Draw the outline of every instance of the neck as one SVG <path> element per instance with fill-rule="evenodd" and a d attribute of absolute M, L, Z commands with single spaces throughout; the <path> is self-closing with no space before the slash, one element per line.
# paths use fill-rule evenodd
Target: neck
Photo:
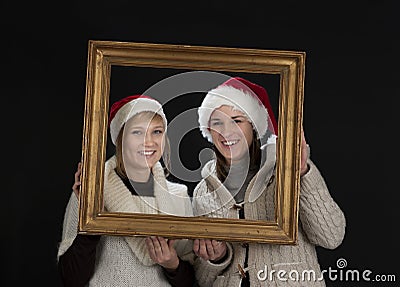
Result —
<path fill-rule="evenodd" d="M 248 157 L 244 157 L 244 158 L 236 160 L 232 160 L 228 161 L 227 166 L 233 168 L 248 168 L 250 159 Z"/>
<path fill-rule="evenodd" d="M 129 179 L 135 182 L 146 182 L 149 180 L 150 174 L 150 169 L 145 169 L 141 170 L 127 171 L 127 175 Z"/>

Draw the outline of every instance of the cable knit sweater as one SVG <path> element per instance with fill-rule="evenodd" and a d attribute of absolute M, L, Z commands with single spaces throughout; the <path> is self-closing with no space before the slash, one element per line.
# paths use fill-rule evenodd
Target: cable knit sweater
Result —
<path fill-rule="evenodd" d="M 301 179 L 301 184 L 299 208 L 299 220 L 298 241 L 297 245 L 284 245 L 248 243 L 248 272 L 251 286 L 326 286 L 321 277 L 315 245 L 329 249 L 333 249 L 340 245 L 344 237 L 345 231 L 345 218 L 343 213 L 331 196 L 322 176 L 312 161 L 308 160 L 310 169 Z M 239 218 L 239 211 L 232 206 L 236 203 L 231 194 L 216 176 L 215 160 L 210 160 L 202 170 L 203 179 L 194 190 L 193 202 L 194 214 L 215 217 Z M 274 156 L 271 160 L 267 160 L 260 170 L 249 183 L 245 194 L 244 213 L 246 219 L 265 220 L 274 220 L 274 192 L 276 184 L 273 172 Z M 236 242 L 228 243 L 228 259 L 221 264 L 214 264 L 203 260 L 196 268 L 201 268 L 202 272 L 196 275 L 200 286 L 240 286 L 242 277 L 237 265 L 244 266 L 246 250 L 246 245 Z M 308 280 L 307 271 L 314 271 L 316 275 Z M 275 145 L 270 145 L 269 150 L 275 149 Z M 300 280 L 294 280 L 297 273 Z M 306 275 L 302 281 L 302 272 Z"/>
<path fill-rule="evenodd" d="M 154 263 L 149 256 L 145 242 L 145 237 L 101 236 L 96 252 L 96 261 L 94 273 L 88 286 L 113 286 L 117 287 L 126 286 L 170 286 L 163 272 L 162 267 Z M 166 180 L 161 164 L 157 163 L 152 170 L 154 181 L 154 197 L 133 196 L 114 170 L 115 166 L 115 156 L 106 162 L 105 169 L 104 200 L 105 209 L 109 211 L 124 212 L 157 213 L 172 214 L 182 216 L 192 216 L 192 211 L 190 199 L 187 194 L 187 187 L 181 184 L 173 183 Z M 79 204 L 76 196 L 73 192 L 66 208 L 63 225 L 62 239 L 58 251 L 58 259 L 70 247 L 77 234 L 79 212 L 78 211 Z M 178 256 L 184 260 L 193 260 L 192 240 L 178 240 L 175 246 Z"/>

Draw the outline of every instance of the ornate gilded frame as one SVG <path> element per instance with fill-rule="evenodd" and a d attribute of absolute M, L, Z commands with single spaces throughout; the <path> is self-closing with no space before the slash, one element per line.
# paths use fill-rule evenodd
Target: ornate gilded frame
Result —
<path fill-rule="evenodd" d="M 305 52 L 276 50 L 162 44 L 107 41 L 91 41 L 88 46 L 87 76 L 82 151 L 82 161 L 83 161 L 79 211 L 79 223 L 78 232 L 82 234 L 98 234 L 136 236 L 157 235 L 172 238 L 210 238 L 231 241 L 260 242 L 278 244 L 296 244 L 298 228 L 298 209 L 300 182 L 300 156 L 305 64 Z M 212 218 L 123 213 L 103 212 L 103 185 L 106 148 L 111 69 L 112 65 L 140 67 L 169 68 L 198 70 L 276 74 L 280 74 L 280 86 L 278 128 L 277 154 L 276 221 L 257 221 L 237 219 Z"/>

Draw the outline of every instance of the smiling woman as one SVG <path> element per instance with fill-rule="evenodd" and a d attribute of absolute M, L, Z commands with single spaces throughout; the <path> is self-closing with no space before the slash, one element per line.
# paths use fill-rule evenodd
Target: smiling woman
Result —
<path fill-rule="evenodd" d="M 192 216 L 191 204 L 186 185 L 169 182 L 166 178 L 167 167 L 161 165 L 160 160 L 164 154 L 169 154 L 168 140 L 166 136 L 167 120 L 159 102 L 149 97 L 141 95 L 133 95 L 118 101 L 112 105 L 109 118 L 111 139 L 116 148 L 116 153 L 106 161 L 104 176 L 104 209 L 110 212 L 125 212 L 151 214 L 166 214 L 180 216 Z M 79 190 L 74 190 L 67 207 L 64 219 L 63 234 L 58 253 L 59 270 L 64 286 L 135 286 L 139 278 L 144 278 L 152 282 L 156 286 L 192 286 L 194 281 L 194 272 L 190 261 L 193 260 L 192 251 L 192 242 L 188 240 L 168 240 L 161 237 L 119 237 L 78 234 L 78 198 Z M 79 181 L 80 171 L 79 169 L 75 180 Z M 114 271 L 118 269 L 118 277 Z M 74 189 L 80 184 L 76 183 Z"/>
<path fill-rule="evenodd" d="M 193 210 L 195 215 L 217 218 L 222 217 L 236 219 L 270 220 L 274 218 L 277 203 L 275 199 L 276 173 L 276 143 L 282 136 L 275 132 L 275 119 L 270 107 L 268 94 L 263 87 L 240 77 L 233 77 L 207 93 L 198 111 L 200 128 L 203 134 L 213 145 L 216 154 L 215 158 L 206 163 L 202 171 L 203 178 L 193 192 Z M 332 249 L 340 245 L 343 239 L 345 230 L 345 218 L 343 213 L 330 195 L 322 176 L 310 158 L 305 137 L 302 131 L 300 177 L 301 188 L 300 199 L 299 233 L 297 245 L 282 246 L 270 244 L 245 244 L 221 240 L 217 245 L 212 239 L 195 239 L 193 249 L 198 256 L 204 259 L 200 268 L 207 270 L 209 286 L 221 287 L 230 286 L 239 286 L 243 287 L 260 286 L 257 270 L 262 270 L 262 265 L 282 268 L 287 266 L 300 273 L 304 270 L 313 270 L 316 274 L 321 274 L 315 248 L 317 246 Z M 325 287 L 323 280 L 316 282 L 309 280 L 306 286 Z M 304 286 L 303 282 L 291 282 L 289 286 Z M 279 277 L 273 280 L 278 282 Z"/>

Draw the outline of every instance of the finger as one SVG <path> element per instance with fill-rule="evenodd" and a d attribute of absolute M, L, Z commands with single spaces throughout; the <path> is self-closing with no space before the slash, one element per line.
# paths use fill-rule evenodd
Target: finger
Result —
<path fill-rule="evenodd" d="M 193 242 L 193 248 L 192 248 L 195 254 L 198 256 L 199 252 L 199 248 L 200 242 L 199 244 L 199 239 L 195 239 Z"/>
<path fill-rule="evenodd" d="M 161 250 L 164 254 L 166 251 L 169 251 L 169 245 L 166 239 L 162 237 L 157 237 L 157 239 L 160 245 L 161 249 Z"/>
<path fill-rule="evenodd" d="M 152 236 L 150 237 L 154 246 L 154 251 L 156 256 L 158 257 L 162 256 L 162 249 L 159 241 L 156 236 Z"/>
<path fill-rule="evenodd" d="M 208 254 L 205 240 L 201 239 L 199 242 L 199 256 L 206 260 L 210 259 L 209 258 Z"/>
<path fill-rule="evenodd" d="M 81 172 L 81 164 L 79 161 L 77 170 L 74 175 L 74 183 L 72 187 L 72 189 L 78 197 L 79 193 L 79 187 L 81 184 L 80 178 Z"/>
<path fill-rule="evenodd" d="M 78 177 L 79 178 L 75 177 L 75 182 L 73 183 L 77 186 L 80 186 L 81 184 L 80 178 Z"/>
<path fill-rule="evenodd" d="M 214 250 L 216 250 L 220 249 L 223 244 L 223 242 L 221 241 L 216 240 L 212 240 L 211 243 L 213 247 Z"/>
<path fill-rule="evenodd" d="M 207 239 L 206 241 L 206 245 L 208 256 L 212 259 L 214 259 L 215 255 L 214 247 L 213 246 L 212 241 Z"/>
<path fill-rule="evenodd" d="M 304 132 L 303 134 L 302 139 L 302 147 L 307 153 L 307 144 L 306 140 L 304 136 Z"/>
<path fill-rule="evenodd" d="M 302 176 L 308 171 L 308 167 L 307 162 L 309 156 L 309 152 L 307 142 L 306 142 L 303 129 L 302 130 L 302 134 L 301 151 L 300 176 Z"/>
<path fill-rule="evenodd" d="M 154 248 L 152 241 L 149 237 L 146 237 L 145 240 L 145 242 L 149 250 L 155 249 Z"/>
<path fill-rule="evenodd" d="M 75 180 L 79 181 L 82 170 L 82 164 L 83 163 L 79 162 L 77 167 L 77 171 L 75 173 Z"/>
<path fill-rule="evenodd" d="M 79 185 L 75 183 L 74 184 L 72 187 L 72 189 L 76 196 L 79 197 Z"/>
<path fill-rule="evenodd" d="M 145 240 L 146 245 L 150 256 L 153 261 L 156 261 L 156 257 L 154 247 L 153 242 L 148 236 Z"/>
<path fill-rule="evenodd" d="M 221 255 L 225 255 L 226 251 L 226 243 L 222 241 L 215 241 L 217 240 L 213 241 L 213 245 L 214 249 L 216 255 L 215 256 L 219 258 Z"/>

